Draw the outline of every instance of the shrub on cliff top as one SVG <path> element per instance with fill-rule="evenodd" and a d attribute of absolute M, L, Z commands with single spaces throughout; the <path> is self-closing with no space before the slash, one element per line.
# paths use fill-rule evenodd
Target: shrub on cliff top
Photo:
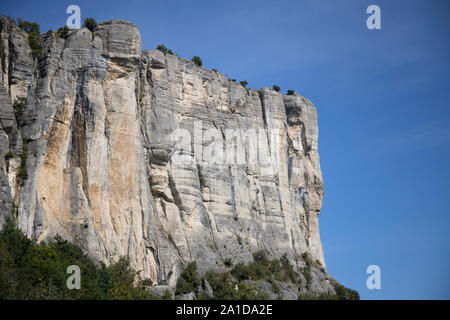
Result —
<path fill-rule="evenodd" d="M 57 30 L 57 35 L 62 38 L 64 39 L 68 39 L 67 38 L 69 34 L 69 30 L 71 30 L 66 26 L 62 27 Z"/>
<path fill-rule="evenodd" d="M 199 56 L 195 56 L 190 60 L 193 61 L 196 65 L 201 66 L 203 65 L 201 58 Z"/>
<path fill-rule="evenodd" d="M 157 50 L 162 52 L 165 56 L 168 52 L 168 51 L 167 47 L 163 44 L 161 44 L 156 47 Z"/>
<path fill-rule="evenodd" d="M 17 20 L 18 24 L 17 22 L 18 27 L 28 33 L 28 34 L 32 32 L 37 32 L 39 35 L 40 31 L 40 27 L 38 23 L 34 22 L 25 21 L 21 18 L 18 18 Z"/>
<path fill-rule="evenodd" d="M 82 26 L 87 28 L 92 32 L 97 28 L 97 24 L 94 18 L 90 17 L 84 20 L 84 25 Z"/>
<path fill-rule="evenodd" d="M 33 58 L 35 58 L 39 55 L 42 50 L 42 46 L 40 40 L 40 28 L 39 24 L 34 22 L 24 21 L 20 18 L 18 18 L 18 27 L 27 32 L 28 34 L 28 42 L 31 49 Z"/>

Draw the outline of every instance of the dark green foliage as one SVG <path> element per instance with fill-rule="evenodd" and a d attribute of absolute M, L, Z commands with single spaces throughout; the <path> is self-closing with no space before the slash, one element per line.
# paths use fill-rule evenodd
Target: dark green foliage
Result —
<path fill-rule="evenodd" d="M 311 269 L 309 265 L 306 266 L 300 269 L 300 271 L 304 277 L 306 281 L 306 286 L 308 289 L 310 285 L 312 280 L 311 271 Z"/>
<path fill-rule="evenodd" d="M 153 199 L 156 199 L 161 196 L 162 192 L 161 194 L 161 191 L 154 187 L 151 187 L 151 193 L 153 197 Z"/>
<path fill-rule="evenodd" d="M 218 70 L 214 68 L 213 67 L 212 71 L 217 72 L 218 72 Z"/>
<path fill-rule="evenodd" d="M 23 21 L 22 18 L 18 18 L 17 20 L 17 24 L 19 28 L 23 30 L 29 34 L 29 33 L 34 32 L 40 33 L 40 28 L 39 24 L 35 22 Z"/>
<path fill-rule="evenodd" d="M 294 95 L 295 93 L 295 91 L 293 90 L 287 90 L 287 95 Z"/>
<path fill-rule="evenodd" d="M 158 45 L 156 49 L 162 52 L 163 52 L 164 56 L 165 55 L 168 53 L 168 49 L 167 48 L 164 44 L 159 44 L 161 45 Z"/>
<path fill-rule="evenodd" d="M 186 268 L 180 276 L 177 281 L 176 294 L 184 294 L 195 291 L 196 287 L 200 285 L 199 274 L 198 276 L 196 264 L 195 262 L 192 263 L 188 264 Z"/>
<path fill-rule="evenodd" d="M 107 267 L 103 267 L 100 273 L 101 286 L 105 291 L 105 299 L 122 300 L 141 300 L 156 299 L 157 297 L 151 295 L 145 288 L 145 282 L 141 282 L 137 284 L 134 283 L 137 273 L 129 267 L 129 261 L 123 257 L 119 261 Z"/>
<path fill-rule="evenodd" d="M 307 266 L 309 266 L 313 265 L 312 259 L 311 258 L 307 252 L 304 252 L 302 255 L 302 259 L 303 259 Z"/>
<path fill-rule="evenodd" d="M 276 280 L 283 281 L 291 281 L 291 282 L 296 284 L 300 284 L 300 280 L 289 261 L 286 255 L 282 255 L 284 256 L 280 259 L 281 266 L 280 270 L 278 274 L 278 279 Z"/>
<path fill-rule="evenodd" d="M 94 18 L 90 17 L 88 19 L 87 17 L 84 21 L 83 27 L 84 27 L 88 28 L 91 32 L 95 31 L 96 27 L 97 29 L 97 24 Z"/>
<path fill-rule="evenodd" d="M 14 157 L 14 154 L 10 149 L 6 155 L 5 154 L 5 159 L 8 160 Z"/>
<path fill-rule="evenodd" d="M 20 18 L 18 18 L 18 27 L 27 32 L 28 34 L 28 42 L 31 49 L 33 58 L 35 58 L 40 54 L 42 50 L 42 46 L 40 40 L 40 28 L 38 23 L 32 22 L 24 21 Z"/>
<path fill-rule="evenodd" d="M 248 83 L 245 79 L 244 81 L 240 81 L 240 84 L 244 87 L 245 87 L 249 84 Z"/>
<path fill-rule="evenodd" d="M 26 165 L 27 161 L 28 153 L 27 142 L 25 138 L 23 140 L 22 148 L 21 161 L 21 165 L 19 169 L 18 176 L 20 184 L 21 185 L 23 185 L 25 180 L 28 178 L 27 167 Z"/>
<path fill-rule="evenodd" d="M 164 300 L 173 300 L 172 294 L 171 294 L 169 290 L 165 290 L 163 295 L 162 298 Z"/>
<path fill-rule="evenodd" d="M 62 38 L 64 39 L 68 39 L 67 38 L 69 34 L 70 29 L 66 26 L 62 27 L 57 30 L 57 35 Z"/>
<path fill-rule="evenodd" d="M 30 47 L 32 50 L 32 54 L 33 58 L 35 58 L 40 54 L 42 50 L 42 46 L 40 42 L 40 37 L 39 33 L 35 32 L 31 32 L 28 36 L 28 40 Z"/>
<path fill-rule="evenodd" d="M 281 90 L 279 86 L 275 85 L 273 85 L 273 89 L 278 92 L 280 92 L 280 90 Z"/>
<path fill-rule="evenodd" d="M 336 295 L 338 300 L 360 300 L 360 297 L 358 292 L 352 289 L 344 287 L 344 286 L 336 282 L 334 285 L 335 287 Z"/>
<path fill-rule="evenodd" d="M 269 260 L 265 252 L 263 250 L 258 252 L 254 253 L 254 262 L 252 262 L 247 265 L 240 263 L 235 266 L 231 272 L 234 277 L 239 280 L 265 280 L 269 282 L 276 280 L 286 282 L 291 282 L 295 284 L 300 284 L 300 280 L 286 256 L 282 256 L 281 260 L 276 259 Z"/>
<path fill-rule="evenodd" d="M 21 231 L 17 230 L 12 222 L 8 221 L 0 233 L 0 299 L 153 299 L 158 298 L 148 293 L 141 284 L 134 284 L 136 272 L 130 269 L 127 259 L 122 259 L 108 267 L 104 265 L 98 267 L 84 254 L 80 248 L 58 237 L 46 244 L 37 244 L 25 237 Z M 81 290 L 68 290 L 66 283 L 67 279 L 70 275 L 66 273 L 68 265 L 78 265 L 81 270 Z"/>
<path fill-rule="evenodd" d="M 314 296 L 303 294 L 298 295 L 298 300 L 360 300 L 360 297 L 358 292 L 354 290 L 347 288 L 340 284 L 336 282 L 334 284 L 336 293 L 335 295 L 329 294 L 322 294 L 319 296 Z"/>
<path fill-rule="evenodd" d="M 272 282 L 271 285 L 272 290 L 276 295 L 280 295 L 281 291 L 281 288 L 280 287 L 276 282 Z"/>
<path fill-rule="evenodd" d="M 23 117 L 23 113 L 25 109 L 27 99 L 23 97 L 18 97 L 14 102 L 13 107 L 14 113 L 16 120 L 17 124 L 20 126 Z"/>
<path fill-rule="evenodd" d="M 230 272 L 220 273 L 212 271 L 206 272 L 205 278 L 209 283 L 213 289 L 214 295 L 213 297 L 202 296 L 200 299 L 229 300 L 256 300 L 267 299 L 267 296 L 262 293 L 260 289 L 257 288 L 253 285 L 248 284 L 243 281 L 235 280 Z"/>
<path fill-rule="evenodd" d="M 224 260 L 224 265 L 228 267 L 231 267 L 233 265 L 232 260 L 231 258 L 228 258 Z"/>
<path fill-rule="evenodd" d="M 337 295 L 323 294 L 319 295 L 321 296 L 316 296 L 305 294 L 299 294 L 298 299 L 299 300 L 338 300 L 338 296 Z"/>
<path fill-rule="evenodd" d="M 230 79 L 231 82 L 236 82 L 236 79 Z"/>
<path fill-rule="evenodd" d="M 156 49 L 162 52 L 163 52 L 164 55 L 171 54 L 169 55 L 174 55 L 174 52 L 170 49 L 169 49 L 163 44 L 159 44 L 161 45 L 158 45 Z"/>
<path fill-rule="evenodd" d="M 203 63 L 200 57 L 199 56 L 195 56 L 190 60 L 193 61 L 196 65 L 201 66 L 203 65 Z"/>
<path fill-rule="evenodd" d="M 234 285 L 232 281 L 233 279 L 230 273 L 226 272 L 221 274 L 213 271 L 208 271 L 205 276 L 206 280 L 208 281 L 212 288 L 214 293 L 214 297 L 209 297 L 209 298 L 221 300 L 232 300 L 235 294 Z"/>

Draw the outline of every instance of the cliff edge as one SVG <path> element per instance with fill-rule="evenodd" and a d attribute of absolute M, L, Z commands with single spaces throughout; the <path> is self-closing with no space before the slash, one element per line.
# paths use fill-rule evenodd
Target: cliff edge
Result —
<path fill-rule="evenodd" d="M 0 225 L 11 217 L 27 237 L 39 242 L 58 235 L 79 245 L 92 259 L 109 263 L 125 256 L 142 277 L 174 287 L 179 276 L 189 262 L 196 262 L 200 272 L 227 269 L 226 260 L 244 264 L 253 261 L 253 253 L 262 251 L 272 258 L 286 257 L 297 271 L 307 266 L 306 255 L 312 262 L 309 281 L 299 272 L 305 284 L 297 291 L 313 295 L 334 294 L 334 285 L 326 270 L 319 233 L 318 218 L 323 198 L 323 185 L 318 152 L 317 110 L 309 100 L 296 94 L 284 95 L 270 88 L 252 90 L 229 80 L 222 73 L 205 69 L 186 59 L 154 50 L 142 50 L 139 31 L 133 23 L 117 20 L 100 23 L 93 33 L 87 29 L 71 30 L 65 38 L 52 31 L 39 35 L 43 50 L 34 58 L 25 32 L 7 17 L 0 17 L 1 42 L 0 47 Z"/>

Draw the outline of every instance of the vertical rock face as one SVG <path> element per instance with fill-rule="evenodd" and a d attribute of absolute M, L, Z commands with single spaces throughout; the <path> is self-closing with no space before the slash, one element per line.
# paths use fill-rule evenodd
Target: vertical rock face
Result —
<path fill-rule="evenodd" d="M 40 241 L 59 235 L 78 244 L 95 260 L 109 262 L 126 255 L 142 277 L 173 285 L 186 263 L 196 260 L 199 270 L 223 269 L 223 261 L 229 257 L 236 262 L 251 262 L 254 251 L 265 250 L 270 256 L 279 258 L 284 255 L 298 268 L 304 265 L 302 254 L 306 252 L 316 261 L 325 266 L 318 228 L 318 218 L 323 196 L 323 185 L 319 161 L 317 115 L 313 103 L 298 95 L 283 95 L 271 89 L 251 90 L 226 79 L 223 74 L 196 66 L 193 62 L 154 50 L 141 51 L 140 33 L 133 23 L 117 20 L 101 23 L 93 34 L 87 28 L 71 31 L 67 39 L 61 39 L 54 31 L 41 35 L 43 50 L 38 58 L 32 59 L 26 34 L 7 18 L 1 16 L 0 149 L 0 225 L 11 216 L 28 237 Z M 315 279 L 316 292 L 329 292 L 331 285 L 327 279 Z"/>

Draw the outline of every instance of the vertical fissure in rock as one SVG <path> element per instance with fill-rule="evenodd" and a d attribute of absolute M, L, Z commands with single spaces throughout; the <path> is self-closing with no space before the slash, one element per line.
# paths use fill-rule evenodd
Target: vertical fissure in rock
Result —
<path fill-rule="evenodd" d="M 230 185 L 231 200 L 231 204 L 232 208 L 233 216 L 235 219 L 237 216 L 236 209 L 235 190 L 233 179 L 232 171 L 231 169 L 231 165 L 228 165 L 228 174 Z"/>

